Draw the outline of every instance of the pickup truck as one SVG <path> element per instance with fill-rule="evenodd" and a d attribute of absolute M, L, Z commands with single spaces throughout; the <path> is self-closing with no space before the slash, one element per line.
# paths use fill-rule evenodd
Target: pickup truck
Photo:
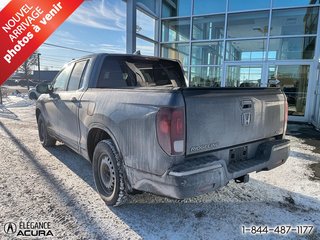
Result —
<path fill-rule="evenodd" d="M 249 180 L 248 173 L 270 170 L 284 163 L 289 156 L 289 141 L 285 139 L 288 105 L 284 94 L 279 88 L 197 88 L 187 87 L 182 68 L 178 61 L 160 58 L 134 55 L 106 54 L 94 54 L 71 62 L 64 66 L 51 84 L 41 84 L 37 86 L 37 92 L 42 93 L 36 103 L 36 115 L 40 141 L 44 147 L 54 146 L 57 140 L 65 144 L 91 162 L 95 184 L 98 192 L 107 205 L 116 206 L 122 204 L 128 195 L 140 192 L 148 192 L 177 199 L 182 199 L 210 192 L 226 185 L 231 180 L 238 182 L 245 182 Z"/>

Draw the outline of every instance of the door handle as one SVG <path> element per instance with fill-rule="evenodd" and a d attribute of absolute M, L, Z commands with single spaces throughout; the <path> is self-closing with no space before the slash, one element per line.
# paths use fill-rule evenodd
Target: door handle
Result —
<path fill-rule="evenodd" d="M 78 103 L 79 102 L 76 97 L 72 97 L 71 100 L 71 102 L 76 103 Z"/>
<path fill-rule="evenodd" d="M 253 102 L 250 100 L 242 100 L 241 103 L 241 107 L 243 110 L 250 109 L 253 107 Z"/>
<path fill-rule="evenodd" d="M 71 102 L 75 104 L 77 107 L 81 108 L 81 106 L 80 99 L 79 101 L 76 97 L 72 97 L 71 100 Z"/>

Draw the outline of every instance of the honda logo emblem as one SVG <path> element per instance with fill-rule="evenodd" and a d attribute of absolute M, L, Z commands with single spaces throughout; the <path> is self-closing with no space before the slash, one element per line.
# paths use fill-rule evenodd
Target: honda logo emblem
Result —
<path fill-rule="evenodd" d="M 246 113 L 242 113 L 242 125 L 247 126 L 250 124 L 252 119 L 251 114 L 250 112 L 244 112 Z"/>

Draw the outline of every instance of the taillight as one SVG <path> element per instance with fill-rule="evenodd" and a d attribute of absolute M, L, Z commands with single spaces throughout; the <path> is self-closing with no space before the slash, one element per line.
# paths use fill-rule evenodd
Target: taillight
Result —
<path fill-rule="evenodd" d="M 285 135 L 287 127 L 288 115 L 288 105 L 287 98 L 285 98 L 284 109 L 284 131 L 283 135 Z"/>
<path fill-rule="evenodd" d="M 161 147 L 167 154 L 172 155 L 180 155 L 184 153 L 185 131 L 185 123 L 184 108 L 162 108 L 158 111 L 156 120 L 157 124 L 157 135 L 158 141 Z"/>

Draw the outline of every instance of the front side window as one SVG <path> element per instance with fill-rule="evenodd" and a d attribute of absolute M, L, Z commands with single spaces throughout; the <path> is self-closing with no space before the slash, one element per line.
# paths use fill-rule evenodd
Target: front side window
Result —
<path fill-rule="evenodd" d="M 54 91 L 66 91 L 68 82 L 70 77 L 70 75 L 74 65 L 74 63 L 67 65 L 60 73 L 59 73 L 54 82 L 54 83 L 53 87 Z"/>
<path fill-rule="evenodd" d="M 78 90 L 81 86 L 82 81 L 84 76 L 85 69 L 87 64 L 87 61 L 82 61 L 77 63 L 76 63 L 71 75 L 70 80 L 68 86 L 68 91 Z"/>

